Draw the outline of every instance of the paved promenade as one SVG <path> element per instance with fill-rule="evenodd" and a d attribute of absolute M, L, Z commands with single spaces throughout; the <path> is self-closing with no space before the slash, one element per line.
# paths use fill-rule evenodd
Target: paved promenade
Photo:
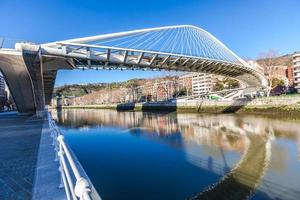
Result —
<path fill-rule="evenodd" d="M 0 113 L 0 199 L 31 199 L 34 181 L 34 177 L 41 134 L 43 121 L 41 120 L 35 120 L 28 116 L 20 116 L 15 113 Z"/>
<path fill-rule="evenodd" d="M 50 137 L 47 120 L 40 119 L 30 116 L 21 116 L 16 113 L 0 113 L 0 200 L 12 200 L 16 199 L 20 200 L 35 199 L 65 199 L 64 189 L 57 189 L 60 182 L 58 167 L 58 162 L 54 162 L 54 154 L 51 137 Z"/>

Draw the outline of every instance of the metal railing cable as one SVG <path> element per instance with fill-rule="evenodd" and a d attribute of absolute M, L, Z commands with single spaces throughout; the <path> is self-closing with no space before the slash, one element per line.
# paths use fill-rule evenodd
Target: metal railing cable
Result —
<path fill-rule="evenodd" d="M 55 161 L 59 162 L 59 170 L 61 174 L 61 182 L 58 188 L 64 188 L 66 193 L 67 200 L 92 200 L 91 195 L 91 186 L 88 181 L 88 180 L 83 177 L 80 173 L 78 169 L 71 153 L 69 149 L 64 140 L 64 136 L 61 133 L 59 129 L 49 113 L 48 112 L 49 127 L 51 132 L 51 136 L 53 139 L 53 144 L 55 151 Z"/>

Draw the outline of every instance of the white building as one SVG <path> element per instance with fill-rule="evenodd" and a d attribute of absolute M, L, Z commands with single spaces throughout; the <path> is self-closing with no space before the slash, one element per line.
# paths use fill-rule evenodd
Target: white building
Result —
<path fill-rule="evenodd" d="M 5 97 L 6 95 L 5 94 L 5 90 L 6 86 L 5 85 L 5 81 L 3 76 L 0 72 L 0 97 Z"/>
<path fill-rule="evenodd" d="M 201 73 L 195 73 L 193 74 L 192 75 L 192 89 L 193 95 L 198 95 L 210 92 L 213 90 L 213 84 L 214 86 L 213 79 L 213 75 L 209 74 Z"/>
<path fill-rule="evenodd" d="M 295 52 L 297 53 L 294 53 L 293 58 L 293 62 L 294 78 L 295 87 L 298 91 L 299 93 L 300 91 L 300 52 Z"/>
<path fill-rule="evenodd" d="M 6 86 L 5 81 L 3 76 L 0 71 L 0 110 L 3 110 L 7 100 L 7 94 L 5 90 L 5 84 Z"/>

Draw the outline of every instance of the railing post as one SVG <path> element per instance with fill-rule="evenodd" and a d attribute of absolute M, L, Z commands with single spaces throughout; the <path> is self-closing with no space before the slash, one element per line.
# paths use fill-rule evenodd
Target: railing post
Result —
<path fill-rule="evenodd" d="M 55 157 L 54 162 L 57 162 L 59 160 L 58 156 L 59 158 L 59 154 L 61 150 L 59 149 L 58 148 L 56 143 L 55 147 L 54 151 L 55 149 Z"/>
<path fill-rule="evenodd" d="M 63 173 L 62 168 L 63 167 L 59 166 L 59 170 L 61 175 L 60 180 L 61 178 L 60 183 L 58 187 L 59 188 L 61 189 L 64 188 L 63 177 Z"/>
<path fill-rule="evenodd" d="M 90 200 L 90 199 L 89 195 L 88 195 L 91 190 L 90 190 L 88 181 L 82 177 L 80 178 L 76 181 L 75 188 L 75 192 L 76 196 L 80 198 L 80 200 Z"/>
<path fill-rule="evenodd" d="M 53 136 L 53 145 L 52 143 L 53 147 L 56 143 L 57 145 L 57 138 L 59 134 L 59 131 L 57 127 L 54 127 Z"/>

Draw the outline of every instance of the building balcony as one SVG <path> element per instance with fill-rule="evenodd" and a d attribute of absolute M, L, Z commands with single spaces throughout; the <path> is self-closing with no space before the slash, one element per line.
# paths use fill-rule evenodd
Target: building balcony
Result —
<path fill-rule="evenodd" d="M 300 64 L 300 60 L 298 61 L 293 61 L 294 68 L 295 67 L 297 67 L 298 66 L 299 68 Z"/>
<path fill-rule="evenodd" d="M 298 53 L 293 54 L 294 59 L 296 57 L 300 57 L 300 52 L 296 52 Z"/>
<path fill-rule="evenodd" d="M 294 80 L 295 85 L 296 84 L 299 84 L 300 82 L 300 80 Z"/>
<path fill-rule="evenodd" d="M 294 72 L 294 75 L 300 74 L 300 69 L 294 69 L 293 74 Z"/>

